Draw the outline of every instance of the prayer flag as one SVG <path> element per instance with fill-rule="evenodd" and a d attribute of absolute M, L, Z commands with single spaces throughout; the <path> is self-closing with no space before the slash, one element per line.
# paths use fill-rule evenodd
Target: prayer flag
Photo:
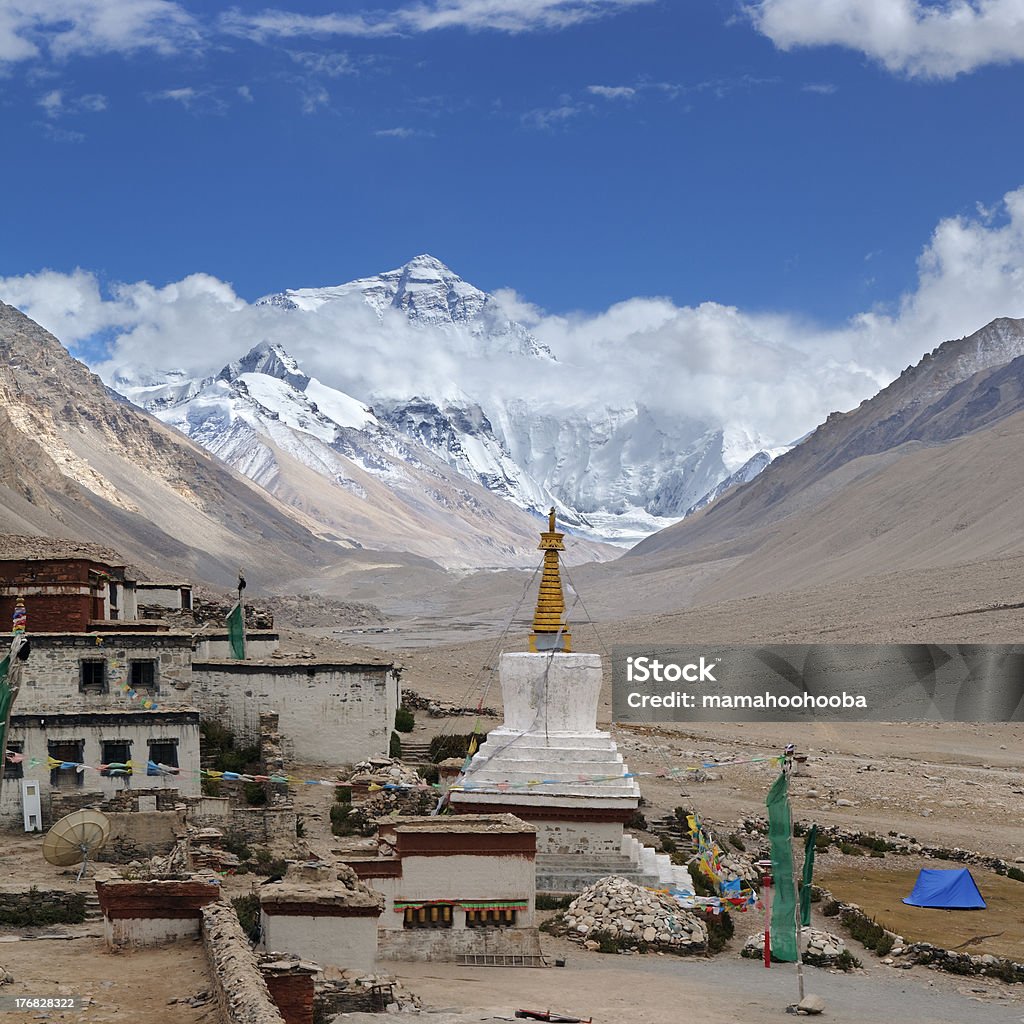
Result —
<path fill-rule="evenodd" d="M 776 961 L 795 962 L 797 958 L 796 925 L 796 910 L 794 890 L 794 870 L 791 841 L 792 827 L 788 793 L 788 779 L 783 772 L 770 789 L 766 801 L 769 823 L 770 856 L 775 890 L 771 918 L 771 955 Z"/>
<path fill-rule="evenodd" d="M 244 611 L 240 600 L 228 614 L 226 622 L 228 628 L 231 653 L 232 658 L 239 660 L 244 660 L 246 656 L 246 647 Z"/>

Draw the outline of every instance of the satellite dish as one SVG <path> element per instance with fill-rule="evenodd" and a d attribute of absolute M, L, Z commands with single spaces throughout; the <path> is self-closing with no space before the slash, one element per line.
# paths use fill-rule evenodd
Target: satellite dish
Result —
<path fill-rule="evenodd" d="M 98 810 L 82 809 L 73 812 L 59 819 L 50 829 L 44 838 L 42 849 L 44 859 L 52 865 L 66 867 L 82 863 L 76 880 L 81 880 L 90 858 L 105 846 L 110 832 L 110 819 Z"/>

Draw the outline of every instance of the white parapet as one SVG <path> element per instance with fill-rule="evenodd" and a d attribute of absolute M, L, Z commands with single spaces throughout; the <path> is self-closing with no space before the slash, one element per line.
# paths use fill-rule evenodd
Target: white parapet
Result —
<path fill-rule="evenodd" d="M 597 732 L 597 714 L 603 675 L 601 659 L 598 654 L 550 654 L 506 653 L 501 656 L 499 673 L 504 707 L 504 726 L 511 731 L 546 734 L 554 733 L 585 734 Z"/>

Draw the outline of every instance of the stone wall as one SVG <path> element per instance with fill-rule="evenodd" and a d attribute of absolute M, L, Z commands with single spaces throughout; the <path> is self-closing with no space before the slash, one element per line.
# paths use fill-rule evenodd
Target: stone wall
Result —
<path fill-rule="evenodd" d="M 199 713 L 195 710 L 106 710 L 93 713 L 23 713 L 20 694 L 11 723 L 11 740 L 23 743 L 23 778 L 38 781 L 44 825 L 48 825 L 66 812 L 113 799 L 126 799 L 134 784 L 150 793 L 161 789 L 185 796 L 198 796 L 200 792 L 199 765 Z M 127 742 L 136 771 L 132 777 L 103 776 L 96 769 L 103 761 L 104 741 Z M 82 763 L 92 767 L 82 772 L 67 770 L 57 774 L 56 785 L 52 785 L 50 770 L 46 767 L 50 741 L 76 743 Z M 175 740 L 180 774 L 147 776 L 146 769 L 150 743 Z M 22 820 L 21 786 L 18 781 L 8 779 L 0 794 L 0 822 L 12 825 Z M 37 767 L 28 767 L 34 758 Z"/>
<path fill-rule="evenodd" d="M 156 660 L 157 700 L 181 702 L 192 681 L 192 654 L 190 633 L 84 633 L 32 634 L 32 654 L 24 667 L 23 682 L 17 705 L 20 714 L 89 710 L 125 706 L 125 700 L 116 684 L 125 677 L 131 660 Z M 84 660 L 101 660 L 106 662 L 107 693 L 81 693 L 79 687 L 81 674 L 80 663 Z"/>
<path fill-rule="evenodd" d="M 221 819 L 220 823 L 213 826 L 220 828 L 226 833 L 236 835 L 251 844 L 264 845 L 279 839 L 288 840 L 296 838 L 297 816 L 292 806 L 279 807 L 233 808 L 227 820 Z"/>
<path fill-rule="evenodd" d="M 109 840 L 96 860 L 115 863 L 126 863 L 168 853 L 176 843 L 178 836 L 184 829 L 184 812 L 173 811 L 145 811 L 107 814 L 111 824 Z"/>
<path fill-rule="evenodd" d="M 233 906 L 225 901 L 208 904 L 202 911 L 202 937 L 209 961 L 222 1021 L 226 1024 L 285 1024 L 284 1018 L 274 1003 L 255 956 L 244 934 Z"/>
<path fill-rule="evenodd" d="M 394 930 L 382 928 L 378 930 L 378 959 L 385 960 L 454 962 L 462 955 L 542 956 L 539 937 L 535 928 L 518 928 L 431 928 Z"/>
<path fill-rule="evenodd" d="M 287 1024 L 313 1024 L 314 1014 L 314 982 L 311 973 L 276 973 L 272 971 L 264 971 L 264 977 L 272 999 Z"/>
<path fill-rule="evenodd" d="M 27 891 L 0 892 L 0 928 L 28 926 L 32 921 L 40 924 L 59 923 L 79 923 L 85 919 L 85 897 L 80 893 L 61 890 L 39 890 L 34 887 Z"/>
<path fill-rule="evenodd" d="M 259 742 L 261 712 L 277 712 L 285 761 L 321 765 L 352 764 L 367 757 L 387 755 L 393 723 L 399 700 L 399 674 L 391 665 L 350 665 L 309 662 L 197 661 L 192 665 L 194 686 L 189 698 L 206 714 L 216 718 L 232 730 L 242 743 Z"/>

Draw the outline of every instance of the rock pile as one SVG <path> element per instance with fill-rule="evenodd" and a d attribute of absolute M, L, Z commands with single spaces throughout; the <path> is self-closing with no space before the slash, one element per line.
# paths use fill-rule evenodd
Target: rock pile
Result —
<path fill-rule="evenodd" d="M 357 763 L 346 781 L 353 785 L 418 785 L 424 782 L 415 769 L 407 766 L 397 759 L 380 757 L 368 759 Z"/>
<path fill-rule="evenodd" d="M 412 710 L 424 710 L 432 717 L 443 717 L 476 716 L 496 718 L 501 717 L 495 709 L 487 707 L 465 707 L 423 696 L 414 691 L 403 688 L 402 693 L 402 705 Z"/>
<path fill-rule="evenodd" d="M 609 937 L 625 947 L 644 945 L 648 947 L 679 952 L 703 951 L 706 947 L 708 935 L 704 924 L 669 896 L 645 889 L 619 876 L 607 876 L 590 886 L 570 904 L 565 917 L 568 937 L 593 949 L 600 948 L 601 942 L 594 936 Z"/>
<path fill-rule="evenodd" d="M 420 998 L 404 988 L 401 982 L 391 975 L 365 972 L 329 966 L 324 969 L 323 979 L 316 982 L 315 1003 L 319 1017 L 340 1023 L 342 1015 L 354 1012 L 370 1012 L 383 1010 L 390 1013 L 403 1012 L 418 1012 L 422 1006 Z"/>
<path fill-rule="evenodd" d="M 820 967 L 834 967 L 842 954 L 847 953 L 847 947 L 842 939 L 824 930 L 805 928 L 802 933 L 804 942 L 802 952 L 804 964 Z M 764 933 L 755 933 L 748 938 L 740 953 L 743 957 L 761 960 L 764 955 Z"/>

